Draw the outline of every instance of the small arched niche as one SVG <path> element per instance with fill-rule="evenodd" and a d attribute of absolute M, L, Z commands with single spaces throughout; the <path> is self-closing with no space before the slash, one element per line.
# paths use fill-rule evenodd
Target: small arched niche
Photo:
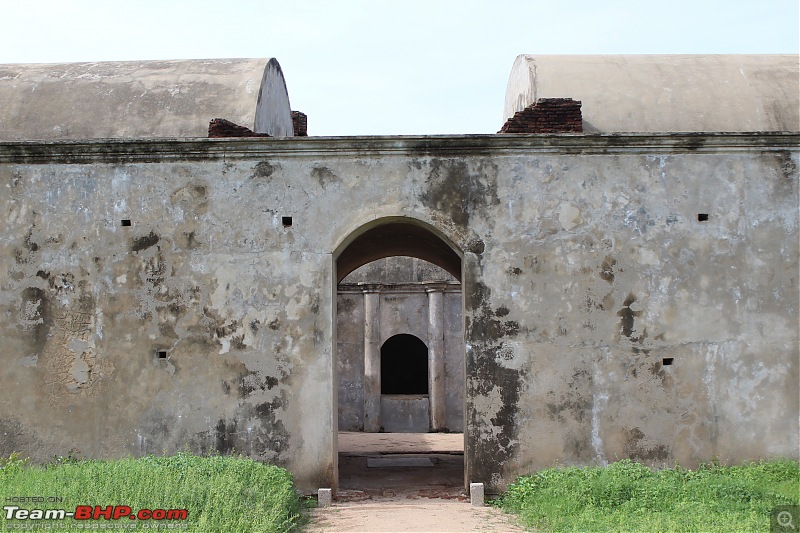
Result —
<path fill-rule="evenodd" d="M 428 372 L 428 348 L 424 342 L 416 336 L 408 334 L 398 334 L 387 339 L 381 347 L 381 395 L 427 395 L 429 391 Z"/>

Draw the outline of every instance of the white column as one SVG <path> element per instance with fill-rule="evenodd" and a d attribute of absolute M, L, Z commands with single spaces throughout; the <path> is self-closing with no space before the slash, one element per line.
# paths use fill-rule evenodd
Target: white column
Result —
<path fill-rule="evenodd" d="M 380 417 L 381 375 L 380 328 L 379 312 L 380 306 L 380 289 L 372 287 L 364 291 L 364 428 L 364 432 L 379 432 L 381 426 Z"/>
<path fill-rule="evenodd" d="M 433 287 L 428 289 L 428 316 L 429 320 L 428 329 L 429 379 L 430 431 L 440 431 L 446 427 L 445 420 L 445 364 L 444 341 L 444 316 L 443 303 L 444 287 Z"/>

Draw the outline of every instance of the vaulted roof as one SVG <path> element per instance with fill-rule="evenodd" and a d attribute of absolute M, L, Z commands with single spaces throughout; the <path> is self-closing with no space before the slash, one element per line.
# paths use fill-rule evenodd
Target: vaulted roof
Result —
<path fill-rule="evenodd" d="M 800 131 L 800 63 L 797 55 L 519 55 L 514 63 L 507 86 L 503 121 L 542 98 L 571 98 L 582 101 L 584 132 L 686 132 Z"/>
<path fill-rule="evenodd" d="M 289 100 L 280 64 L 274 59 L 229 59 L 113 62 L 52 64 L 0 64 L 0 140 L 49 140 L 66 139 L 206 137 L 210 119 L 224 118 L 262 133 L 290 137 L 293 133 Z"/>

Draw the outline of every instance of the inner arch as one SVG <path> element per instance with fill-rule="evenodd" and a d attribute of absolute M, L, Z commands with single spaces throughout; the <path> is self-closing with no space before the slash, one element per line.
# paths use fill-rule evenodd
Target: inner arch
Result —
<path fill-rule="evenodd" d="M 363 265 L 376 260 L 394 256 L 410 256 L 430 262 L 442 268 L 461 282 L 461 258 L 445 241 L 430 230 L 422 226 L 410 223 L 396 222 L 389 222 L 367 230 L 352 241 L 341 253 L 337 259 L 337 283 L 353 271 Z"/>

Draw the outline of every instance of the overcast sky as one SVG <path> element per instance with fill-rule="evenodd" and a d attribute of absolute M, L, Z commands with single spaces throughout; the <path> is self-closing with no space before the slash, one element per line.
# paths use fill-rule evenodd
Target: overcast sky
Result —
<path fill-rule="evenodd" d="M 292 108 L 307 113 L 310 135 L 494 133 L 501 127 L 506 80 L 517 54 L 772 53 L 798 53 L 799 0 L 419 0 L 310 1 L 226 0 L 0 0 L 0 63 L 249 57 L 276 57 L 284 70 Z"/>

